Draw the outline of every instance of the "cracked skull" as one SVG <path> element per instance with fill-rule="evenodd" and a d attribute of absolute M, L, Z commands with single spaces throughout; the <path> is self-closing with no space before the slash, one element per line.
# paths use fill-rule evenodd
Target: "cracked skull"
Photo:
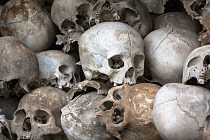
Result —
<path fill-rule="evenodd" d="M 160 87 L 156 85 L 147 83 L 137 84 L 138 85 L 130 86 L 125 84 L 121 86 L 114 87 L 110 89 L 106 98 L 100 101 L 96 102 L 95 106 L 96 110 L 97 120 L 106 124 L 106 128 L 108 132 L 119 139 L 134 140 L 156 140 L 161 139 L 153 123 L 152 112 L 154 99 L 156 94 Z"/>
<path fill-rule="evenodd" d="M 152 29 L 152 22 L 150 16 L 148 12 L 144 7 L 139 0 L 99 0 L 93 7 L 93 11 L 90 18 L 90 25 L 94 25 L 103 22 L 110 22 L 117 21 L 125 23 L 131 26 L 132 27 L 141 34 L 142 37 L 145 37 Z"/>
<path fill-rule="evenodd" d="M 38 77 L 39 69 L 38 61 L 34 52 L 29 49 L 25 44 L 21 42 L 18 38 L 10 36 L 0 37 L 0 58 L 1 62 L 0 69 L 0 96 L 4 96 L 7 97 L 11 94 L 15 94 L 17 95 L 21 93 L 25 93 L 29 91 L 32 85 L 38 81 Z"/>
<path fill-rule="evenodd" d="M 165 140 L 203 140 L 203 129 L 205 125 L 205 120 L 209 121 L 207 116 L 209 116 L 209 109 L 210 94 L 209 90 L 202 87 L 187 85 L 176 83 L 171 83 L 163 86 L 158 92 L 155 99 L 153 110 L 153 117 L 156 128 L 161 137 Z"/>
<path fill-rule="evenodd" d="M 76 83 L 80 81 L 80 71 L 78 66 L 76 66 L 76 61 L 72 55 L 66 54 L 61 51 L 55 50 L 49 50 L 39 53 L 36 54 L 36 55 L 38 59 L 39 65 L 40 79 L 42 80 L 42 84 L 54 86 L 60 88 L 70 88 Z"/>
<path fill-rule="evenodd" d="M 105 22 L 96 25 L 91 28 L 84 33 L 82 35 L 80 39 L 79 49 L 80 59 L 80 63 L 84 72 L 86 79 L 90 80 L 91 79 L 100 79 L 109 80 L 113 83 L 118 84 L 126 83 L 131 84 L 135 84 L 138 77 L 143 75 L 144 71 L 144 43 L 141 36 L 131 27 L 123 23 L 117 22 Z"/>
<path fill-rule="evenodd" d="M 10 0 L 4 7 L 1 15 L 0 28 L 0 32 L 2 36 L 15 36 L 17 37 L 22 41 L 30 48 L 34 51 L 36 52 L 43 51 L 49 48 L 53 41 L 55 37 L 55 32 L 53 24 L 50 19 L 48 15 L 39 5 L 35 0 Z"/>
<path fill-rule="evenodd" d="M 67 100 L 66 93 L 59 89 L 52 87 L 42 87 L 34 90 L 26 94 L 21 100 L 18 106 L 18 108 L 14 114 L 14 118 L 11 123 L 12 132 L 17 135 L 17 139 L 28 139 L 33 140 L 31 139 L 39 140 L 43 138 L 50 137 L 50 135 L 61 134 L 62 132 L 60 119 L 61 113 L 61 108 L 67 104 Z M 57 140 L 59 138 L 54 136 L 53 140 Z"/>
<path fill-rule="evenodd" d="M 196 49 L 191 52 L 187 58 L 184 65 L 183 72 L 183 76 L 182 83 L 187 84 L 197 85 L 201 85 L 205 86 L 209 88 L 210 72 L 210 47 L 208 44 L 207 46 L 203 46 Z"/>
<path fill-rule="evenodd" d="M 176 83 L 181 83 L 184 63 L 187 57 L 190 53 L 194 49 L 200 46 L 200 43 L 199 43 L 197 34 L 191 31 L 183 29 L 177 28 L 163 28 L 154 31 L 149 34 L 145 37 L 144 41 L 145 45 L 145 55 L 146 61 L 145 63 L 153 79 L 154 80 L 155 80 L 161 84 L 171 83 L 175 82 Z"/>

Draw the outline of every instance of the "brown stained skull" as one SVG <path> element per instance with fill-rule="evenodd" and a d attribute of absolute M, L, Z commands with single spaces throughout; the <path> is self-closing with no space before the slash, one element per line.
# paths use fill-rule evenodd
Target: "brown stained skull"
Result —
<path fill-rule="evenodd" d="M 14 118 L 11 122 L 12 132 L 17 135 L 17 139 L 43 140 L 44 135 L 46 137 L 52 135 L 57 135 L 53 140 L 59 140 L 58 137 L 58 134 L 62 134 L 61 124 L 60 120 L 61 112 L 61 108 L 67 104 L 67 100 L 66 93 L 63 91 L 59 89 L 52 87 L 42 87 L 34 90 L 26 94 L 21 100 L 18 106 L 18 108 L 14 114 Z"/>
<path fill-rule="evenodd" d="M 11 94 L 16 94 L 24 93 L 28 92 L 33 84 L 33 83 L 37 83 L 38 79 L 39 68 L 38 61 L 34 52 L 28 48 L 25 44 L 21 42 L 18 38 L 10 36 L 0 37 L 0 58 L 1 62 L 0 67 L 0 96 L 4 96 L 7 97 Z"/>
<path fill-rule="evenodd" d="M 148 12 L 144 7 L 139 0 L 100 0 L 93 6 L 93 10 L 90 19 L 90 25 L 92 26 L 99 23 L 104 22 L 110 22 L 117 21 L 125 23 L 131 26 L 135 29 L 140 33 L 142 37 L 144 37 L 150 32 L 152 28 L 152 24 L 150 16 Z"/>
<path fill-rule="evenodd" d="M 119 139 L 134 140 L 154 140 L 161 139 L 155 128 L 152 116 L 153 104 L 155 96 L 160 87 L 156 85 L 147 83 L 137 84 L 138 85 L 130 86 L 125 84 L 121 86 L 114 87 L 110 89 L 106 98 L 100 101 L 96 102 L 95 106 L 96 112 L 97 120 L 106 124 L 106 128 L 108 132 Z"/>

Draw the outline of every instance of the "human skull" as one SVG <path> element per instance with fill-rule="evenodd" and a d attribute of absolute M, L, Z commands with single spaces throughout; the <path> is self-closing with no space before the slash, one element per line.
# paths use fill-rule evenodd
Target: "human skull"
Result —
<path fill-rule="evenodd" d="M 163 28 L 154 31 L 147 35 L 144 40 L 145 46 L 145 55 L 146 60 L 145 64 L 146 64 L 151 75 L 154 81 L 156 80 L 158 82 L 163 85 L 167 83 L 181 83 L 182 79 L 182 75 L 184 63 L 187 57 L 193 49 L 194 49 L 200 46 L 200 44 L 198 40 L 198 35 L 195 33 L 191 31 L 183 29 L 177 28 Z"/>
<path fill-rule="evenodd" d="M 205 123 L 206 118 L 209 114 L 210 105 L 210 91 L 207 89 L 202 87 L 189 85 L 185 85 L 178 83 L 171 83 L 163 86 L 157 93 L 154 104 L 153 111 L 153 115 L 154 123 L 160 136 L 165 140 L 203 140 L 203 130 Z M 207 119 L 209 122 L 208 118 Z"/>
<path fill-rule="evenodd" d="M 209 87 L 210 85 L 209 86 L 210 73 L 209 75 L 210 69 L 210 45 L 206 45 L 198 48 L 192 51 L 187 58 L 184 65 L 183 72 L 183 76 L 182 83 L 186 84 L 201 85 Z"/>
<path fill-rule="evenodd" d="M 159 16 L 156 19 L 155 17 L 154 24 L 154 30 L 158 30 L 156 29 L 171 27 L 180 28 L 192 31 L 196 33 L 198 33 L 200 30 L 200 26 L 198 21 L 196 20 L 192 20 L 192 19 L 187 13 L 175 12 L 170 12 L 163 14 Z M 178 19 L 180 20 L 177 20 Z"/>
<path fill-rule="evenodd" d="M 21 100 L 18 106 L 18 108 L 14 114 L 14 118 L 11 122 L 11 129 L 13 133 L 17 135 L 17 139 L 30 139 L 40 140 L 47 136 L 62 133 L 60 118 L 61 114 L 61 108 L 67 104 L 67 100 L 66 93 L 63 91 L 59 89 L 52 87 L 40 87 L 26 94 Z M 54 137 L 55 139 L 53 140 L 58 140 Z"/>
<path fill-rule="evenodd" d="M 80 71 L 78 66 L 76 66 L 76 61 L 72 55 L 66 54 L 61 51 L 55 50 L 47 50 L 49 51 L 44 51 L 36 54 L 39 64 L 39 71 L 40 75 L 39 76 L 42 81 L 43 84 L 45 85 L 49 85 L 54 86 L 60 88 L 70 88 L 76 83 L 80 81 Z"/>
<path fill-rule="evenodd" d="M 137 84 L 138 85 L 130 86 L 125 84 L 121 86 L 114 87 L 110 89 L 106 98 L 100 101 L 96 102 L 95 109 L 96 107 L 96 112 L 97 120 L 106 124 L 106 128 L 108 132 L 119 139 L 134 140 L 156 140 L 161 139 L 157 132 L 155 127 L 153 123 L 152 112 L 154 99 L 156 94 L 160 87 L 156 85 L 147 83 Z"/>
<path fill-rule="evenodd" d="M 90 18 L 90 25 L 94 25 L 103 22 L 110 22 L 117 21 L 125 23 L 129 25 L 135 29 L 137 31 L 138 31 L 141 36 L 144 37 L 152 30 L 152 22 L 150 16 L 148 12 L 145 8 L 141 3 L 140 0 L 98 0 L 98 1 L 93 7 L 93 11 Z"/>
<path fill-rule="evenodd" d="M 99 79 L 110 80 L 110 82 L 117 84 L 121 84 L 126 83 L 131 84 L 135 84 L 138 77 L 143 75 L 144 71 L 144 43 L 141 36 L 131 27 L 123 23 L 117 22 L 105 22 L 96 25 L 91 28 L 84 33 L 82 35 L 79 41 L 79 47 L 80 63 L 84 72 L 86 79 L 90 80 L 93 79 Z"/>
<path fill-rule="evenodd" d="M 115 138 L 109 134 L 106 130 L 105 125 L 96 121 L 96 117 L 94 109 L 94 105 L 96 101 L 99 101 L 105 98 L 104 93 L 107 94 L 108 90 L 107 86 L 101 82 L 84 80 L 86 81 L 84 81 L 79 83 L 73 86 L 69 92 L 68 93 L 68 97 L 71 99 L 66 106 L 62 108 L 61 123 L 64 131 L 69 140 L 74 140 L 72 139 L 79 140 L 115 140 Z"/>
<path fill-rule="evenodd" d="M 53 5 L 52 3 L 51 16 L 53 21 L 57 26 L 61 32 L 61 33 L 65 34 L 70 31 L 74 30 L 78 31 L 82 31 L 82 32 L 86 30 L 90 27 L 89 24 L 89 17 L 91 10 L 92 5 L 97 1 L 95 0 L 54 0 Z"/>
<path fill-rule="evenodd" d="M 2 36 L 15 36 L 19 38 L 22 41 L 30 48 L 34 51 L 37 52 L 47 50 L 53 42 L 55 37 L 55 33 L 54 26 L 50 19 L 50 18 L 46 12 L 40 6 L 36 1 L 37 0 L 9 0 L 11 1 L 7 2 L 3 9 L 1 16 L 0 27 L 0 32 Z"/>
<path fill-rule="evenodd" d="M 16 94 L 25 93 L 29 91 L 32 84 L 37 82 L 38 81 L 38 77 L 39 69 L 38 61 L 34 52 L 29 49 L 25 44 L 21 42 L 18 38 L 10 36 L 6 36 L 4 37 L 0 37 L 0 58 L 1 62 L 0 69 L 0 96 L 4 96 L 7 97 L 11 94 Z"/>

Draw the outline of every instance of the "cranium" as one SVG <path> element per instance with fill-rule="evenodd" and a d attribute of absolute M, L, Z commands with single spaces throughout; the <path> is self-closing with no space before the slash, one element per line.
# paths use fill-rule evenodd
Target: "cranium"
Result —
<path fill-rule="evenodd" d="M 84 72 L 86 79 L 90 80 L 91 79 L 102 79 L 106 80 L 110 79 L 111 82 L 117 84 L 127 83 L 130 84 L 135 84 L 138 77 L 143 75 L 144 69 L 144 44 L 141 36 L 131 27 L 123 23 L 117 22 L 104 22 L 106 23 L 101 23 L 94 26 L 88 30 L 84 33 L 82 35 L 79 41 L 80 41 L 79 51 L 80 55 L 80 63 Z"/>
<path fill-rule="evenodd" d="M 79 140 L 114 140 L 115 138 L 109 134 L 106 130 L 105 126 L 101 123 L 96 121 L 96 114 L 95 116 L 94 106 L 95 102 L 101 100 L 105 98 L 106 97 L 101 94 L 107 94 L 108 91 L 108 87 L 103 83 L 96 81 L 91 81 L 85 80 L 85 81 L 78 83 L 72 87 L 70 91 L 68 93 L 68 97 L 72 100 L 69 100 L 68 104 L 63 108 L 62 109 L 61 121 L 62 127 L 65 133 L 69 140 L 74 140 L 72 139 Z"/>
<path fill-rule="evenodd" d="M 0 28 L 0 32 L 2 36 L 15 36 L 19 38 L 22 41 L 30 48 L 34 51 L 38 52 L 41 51 L 48 49 L 53 42 L 55 37 L 55 32 L 54 27 L 48 15 L 40 6 L 36 1 L 37 0 L 10 0 L 4 7 L 1 15 Z"/>
<path fill-rule="evenodd" d="M 189 85 L 185 85 L 178 83 L 171 83 L 163 86 L 157 93 L 154 104 L 153 111 L 153 115 L 154 123 L 160 136 L 165 140 L 203 140 L 203 129 L 205 125 L 205 120 L 209 121 L 207 115 L 208 117 L 210 106 L 210 91 L 202 87 Z"/>
<path fill-rule="evenodd" d="M 62 133 L 61 124 L 60 125 L 61 108 L 67 104 L 67 100 L 66 93 L 59 89 L 52 87 L 40 87 L 24 95 L 20 102 L 18 106 L 18 108 L 14 114 L 14 118 L 11 122 L 11 128 L 13 133 L 17 135 L 17 139 L 29 139 L 42 140 L 51 135 L 57 135 Z M 55 137 L 51 137 L 51 139 L 56 140 L 61 139 L 57 137 L 53 136 Z"/>
<path fill-rule="evenodd" d="M 25 93 L 30 90 L 32 84 L 38 81 L 38 76 L 39 70 L 38 61 L 34 52 L 29 49 L 25 44 L 21 42 L 18 38 L 10 36 L 0 37 L 0 58 L 1 62 L 0 69 L 0 96 L 4 96 L 7 97 L 11 94 L 14 94 Z"/>
<path fill-rule="evenodd" d="M 119 139 L 134 140 L 156 140 L 161 139 L 157 132 L 153 123 L 152 112 L 154 99 L 156 94 L 160 87 L 156 85 L 147 83 L 137 84 L 138 85 L 130 86 L 125 84 L 121 86 L 114 87 L 110 89 L 106 98 L 100 101 L 96 102 L 95 106 L 96 110 L 97 120 L 106 124 L 106 128 L 108 132 Z"/>
<path fill-rule="evenodd" d="M 148 12 L 144 7 L 139 0 L 100 0 L 94 5 L 93 10 L 93 11 L 90 18 L 90 24 L 93 25 L 103 22 L 110 22 L 117 21 L 125 23 L 131 26 L 135 29 L 140 33 L 142 37 L 145 37 L 152 29 L 152 22 L 150 16 Z"/>
<path fill-rule="evenodd" d="M 187 58 L 184 65 L 183 72 L 183 76 L 182 83 L 187 84 L 200 85 L 207 86 L 209 89 L 209 85 L 210 73 L 209 75 L 210 69 L 210 47 L 208 44 L 207 46 L 203 46 L 196 49 L 191 52 Z"/>
<path fill-rule="evenodd" d="M 41 79 L 43 84 L 45 85 L 49 85 L 54 86 L 60 88 L 70 88 L 76 83 L 80 81 L 80 71 L 78 66 L 76 66 L 76 61 L 72 55 L 66 54 L 61 51 L 55 50 L 50 50 L 39 53 L 36 54 L 39 64 L 40 79 Z"/>
<path fill-rule="evenodd" d="M 145 46 L 145 52 L 146 64 L 151 75 L 153 79 L 153 80 L 157 80 L 160 84 L 173 83 L 173 82 L 177 83 L 181 83 L 182 77 L 183 68 L 185 60 L 192 50 L 200 46 L 200 44 L 198 40 L 198 35 L 195 33 L 191 31 L 183 29 L 177 28 L 163 28 L 154 31 L 147 35 L 144 40 Z"/>

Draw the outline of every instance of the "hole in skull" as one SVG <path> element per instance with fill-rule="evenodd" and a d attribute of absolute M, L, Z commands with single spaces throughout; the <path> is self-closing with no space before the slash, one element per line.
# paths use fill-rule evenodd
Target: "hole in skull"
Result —
<path fill-rule="evenodd" d="M 208 55 L 206 55 L 203 62 L 203 66 L 206 67 L 210 64 L 210 56 Z"/>
<path fill-rule="evenodd" d="M 165 13 L 168 12 L 180 12 L 184 11 L 184 7 L 181 1 L 179 0 L 170 0 L 168 1 L 167 1 L 164 7 L 165 7 L 164 13 L 165 11 Z"/>
<path fill-rule="evenodd" d="M 47 112 L 42 110 L 38 110 L 37 112 L 36 110 L 36 113 L 34 117 L 34 119 L 37 123 L 42 124 L 46 124 L 49 120 L 50 116 Z"/>
<path fill-rule="evenodd" d="M 19 84 L 18 81 L 18 79 L 14 79 L 12 80 L 8 82 L 7 81 L 7 85 L 8 89 L 12 89 L 17 85 L 15 84 Z"/>
<path fill-rule="evenodd" d="M 31 127 L 30 118 L 28 117 L 26 118 L 25 119 L 23 123 L 22 130 L 25 131 L 30 132 L 31 131 Z"/>
<path fill-rule="evenodd" d="M 190 78 L 190 79 L 186 81 L 186 84 L 191 85 L 198 85 L 198 82 L 196 78 L 194 77 Z"/>
<path fill-rule="evenodd" d="M 66 19 L 62 22 L 61 26 L 61 30 L 66 33 L 66 32 L 76 29 L 76 27 L 75 23 L 67 19 Z"/>
<path fill-rule="evenodd" d="M 123 56 L 117 55 L 112 57 L 108 60 L 108 62 L 110 67 L 114 69 L 119 69 L 123 67 L 124 67 L 124 63 L 122 59 Z"/>
<path fill-rule="evenodd" d="M 112 114 L 112 119 L 113 123 L 118 124 L 122 122 L 124 118 L 124 109 L 121 109 L 117 108 L 113 111 L 115 112 Z"/>
<path fill-rule="evenodd" d="M 110 110 L 113 106 L 113 102 L 111 101 L 105 101 L 100 107 L 101 110 L 104 111 Z"/>
<path fill-rule="evenodd" d="M 66 75 L 70 74 L 70 67 L 65 65 L 61 65 L 59 68 L 59 70 L 62 74 Z"/>
<path fill-rule="evenodd" d="M 201 61 L 201 59 L 198 55 L 197 57 L 195 57 L 188 62 L 188 68 L 197 64 Z"/>
<path fill-rule="evenodd" d="M 123 88 L 115 90 L 113 93 L 113 97 L 115 100 L 119 100 L 123 98 L 121 97 L 125 94 L 124 90 L 124 86 Z"/>
<path fill-rule="evenodd" d="M 23 110 L 20 110 L 16 111 L 15 116 L 14 114 L 15 118 L 15 123 L 22 123 L 24 120 L 26 116 L 26 114 L 25 110 L 21 109 Z"/>
<path fill-rule="evenodd" d="M 72 98 L 73 99 L 81 95 L 86 94 L 90 92 L 96 91 L 98 90 L 92 87 L 87 87 L 86 90 L 78 91 L 77 91 L 74 93 L 72 94 L 74 94 Z"/>
<path fill-rule="evenodd" d="M 202 9 L 206 4 L 206 0 L 201 0 L 198 2 L 199 1 L 194 1 L 190 6 L 191 10 L 197 13 L 198 15 L 202 15 Z"/>
<path fill-rule="evenodd" d="M 127 72 L 125 74 L 125 78 L 132 78 L 134 73 L 134 68 L 132 67 L 130 68 L 129 68 Z"/>
<path fill-rule="evenodd" d="M 207 131 L 210 131 L 210 115 L 206 117 L 206 121 L 205 128 Z"/>
<path fill-rule="evenodd" d="M 142 69 L 144 66 L 144 56 L 142 55 L 136 55 L 134 58 L 134 67 L 137 69 Z"/>

